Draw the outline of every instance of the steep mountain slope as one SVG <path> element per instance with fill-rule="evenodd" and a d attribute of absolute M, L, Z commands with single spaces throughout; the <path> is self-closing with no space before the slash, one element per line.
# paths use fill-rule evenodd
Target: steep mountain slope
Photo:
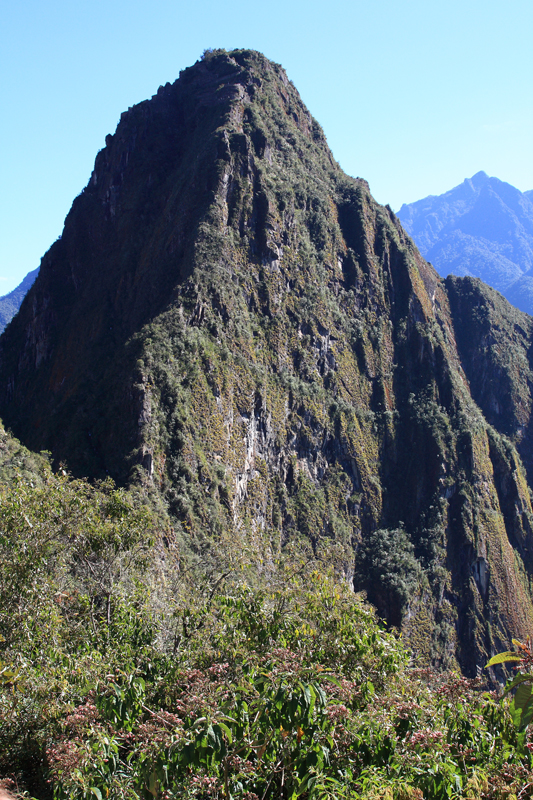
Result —
<path fill-rule="evenodd" d="M 250 553 L 259 566 L 272 563 L 280 549 L 306 539 L 318 555 L 342 569 L 392 623 L 401 626 L 421 659 L 460 666 L 472 674 L 494 648 L 506 648 L 510 635 L 526 635 L 531 630 L 532 512 L 525 472 L 510 437 L 520 441 L 514 410 L 486 419 L 480 409 L 493 401 L 487 390 L 496 368 L 504 386 L 506 365 L 485 357 L 486 383 L 475 384 L 464 317 L 493 297 L 471 298 L 458 281 L 446 286 L 415 248 L 392 212 L 374 202 L 364 181 L 345 176 L 333 159 L 321 131 L 282 69 L 253 51 L 213 52 L 125 115 L 97 158 L 90 182 L 74 203 L 62 236 L 44 257 L 38 279 L 0 341 L 0 411 L 6 423 L 31 449 L 49 449 L 77 474 L 142 482 L 166 504 L 184 549 L 208 560 L 227 547 Z M 532 338 L 527 318 L 519 315 L 524 356 Z M 501 330 L 501 343 L 516 335 L 512 326 Z M 500 324 L 496 305 L 491 326 Z"/>
<path fill-rule="evenodd" d="M 26 275 L 22 282 L 11 292 L 4 296 L 0 297 L 0 334 L 5 328 L 17 312 L 25 296 L 33 284 L 40 269 L 37 268 Z"/>
<path fill-rule="evenodd" d="M 408 233 L 412 236 L 424 257 L 434 264 L 441 275 L 477 276 L 503 294 L 512 303 L 529 314 L 533 314 L 533 203 L 528 192 L 523 193 L 508 184 L 480 172 L 453 189 L 440 196 L 430 196 L 414 203 L 403 205 L 397 214 Z"/>

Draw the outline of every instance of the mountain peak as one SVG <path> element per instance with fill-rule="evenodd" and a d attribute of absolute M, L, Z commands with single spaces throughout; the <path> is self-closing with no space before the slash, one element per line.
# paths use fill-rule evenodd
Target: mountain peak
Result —
<path fill-rule="evenodd" d="M 398 215 L 408 232 L 412 235 L 424 256 L 434 264 L 443 277 L 449 274 L 478 276 L 503 294 L 521 310 L 533 314 L 533 279 L 530 274 L 533 267 L 533 209 L 528 196 L 509 184 L 479 171 L 471 178 L 440 196 L 432 196 L 402 207 Z"/>
<path fill-rule="evenodd" d="M 166 510 L 183 558 L 217 559 L 220 541 L 258 555 L 258 564 L 275 564 L 287 547 L 300 546 L 326 561 L 374 603 L 391 624 L 401 627 L 425 659 L 474 671 L 511 634 L 525 637 L 533 624 L 527 580 L 513 570 L 519 557 L 528 576 L 533 575 L 527 528 L 531 506 L 517 451 L 487 422 L 470 394 L 471 360 L 465 326 L 475 302 L 481 324 L 495 303 L 474 285 L 445 285 L 413 245 L 392 212 L 374 202 L 364 181 L 346 176 L 333 159 L 321 130 L 281 68 L 253 51 L 211 51 L 150 99 L 129 109 L 97 158 L 91 180 L 68 214 L 63 234 L 43 258 L 40 273 L 20 311 L 0 340 L 0 413 L 13 432 L 35 450 L 49 450 L 77 474 L 139 483 Z M 506 321 L 502 352 L 515 331 Z M 529 325 L 519 318 L 527 352 Z M 457 345 L 464 340 L 467 359 Z"/>
<path fill-rule="evenodd" d="M 485 171 L 479 171 L 468 180 L 476 186 L 484 184 L 488 179 L 489 181 L 489 177 Z"/>

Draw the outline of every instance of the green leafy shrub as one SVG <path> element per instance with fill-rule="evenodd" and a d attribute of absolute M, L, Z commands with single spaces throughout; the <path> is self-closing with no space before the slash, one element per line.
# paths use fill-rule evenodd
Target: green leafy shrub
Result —
<path fill-rule="evenodd" d="M 371 532 L 358 547 L 356 554 L 354 581 L 356 586 L 367 591 L 370 600 L 397 625 L 401 625 L 401 613 L 407 606 L 410 598 L 418 587 L 422 578 L 422 569 L 414 554 L 414 547 L 406 531 L 402 527 L 395 529 L 381 529 Z"/>
<path fill-rule="evenodd" d="M 220 559 L 235 569 L 190 574 L 171 559 L 171 543 L 154 545 L 154 521 L 140 499 L 106 483 L 95 486 L 52 474 L 46 466 L 37 482 L 18 479 L 3 488 L 0 509 L 1 556 L 8 569 L 1 575 L 2 664 L 0 668 L 0 776 L 13 779 L 39 800 L 216 798 L 250 800 L 391 799 L 410 800 L 453 798 L 496 800 L 532 797 L 532 743 L 528 730 L 519 731 L 513 720 L 515 709 L 484 690 L 480 682 L 409 667 L 409 654 L 398 637 L 383 628 L 371 607 L 335 574 L 318 570 L 319 561 L 293 554 L 258 573 L 230 553 Z M 402 558 L 415 559 L 404 532 L 383 538 L 382 567 L 397 568 Z"/>

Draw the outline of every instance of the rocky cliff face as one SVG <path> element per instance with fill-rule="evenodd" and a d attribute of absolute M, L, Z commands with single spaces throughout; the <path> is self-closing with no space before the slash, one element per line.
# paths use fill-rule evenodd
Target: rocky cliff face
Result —
<path fill-rule="evenodd" d="M 0 411 L 6 423 L 31 449 L 49 449 L 76 473 L 96 477 L 109 473 L 120 482 L 141 480 L 165 502 L 184 548 L 203 554 L 230 543 L 271 561 L 281 549 L 303 538 L 369 596 L 391 623 L 401 627 L 422 659 L 442 664 L 458 663 L 471 674 L 495 648 L 507 647 L 510 635 L 524 636 L 531 630 L 532 514 L 525 470 L 513 442 L 521 446 L 529 417 L 529 399 L 520 401 L 526 378 L 509 385 L 505 361 L 475 347 L 501 325 L 495 304 L 487 333 L 475 300 L 457 279 L 446 285 L 420 255 L 392 212 L 374 202 L 364 181 L 345 176 L 333 159 L 322 133 L 281 68 L 252 51 L 213 52 L 145 102 L 127 111 L 99 154 L 89 184 L 72 206 L 62 238 L 46 253 L 38 279 L 0 343 Z M 526 359 L 532 331 L 524 314 L 515 327 L 498 328 L 499 344 L 518 336 Z"/>

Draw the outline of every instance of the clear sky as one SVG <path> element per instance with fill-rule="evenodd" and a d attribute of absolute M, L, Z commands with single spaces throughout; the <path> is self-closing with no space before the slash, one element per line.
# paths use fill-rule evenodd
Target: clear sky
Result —
<path fill-rule="evenodd" d="M 88 181 L 97 151 L 104 146 L 106 134 L 114 131 L 122 111 L 154 94 L 160 84 L 177 79 L 180 70 L 196 62 L 206 48 L 254 48 L 284 66 L 308 108 L 323 127 L 334 156 L 347 173 L 367 179 L 376 200 L 398 210 L 402 203 L 442 193 L 481 169 L 524 190 L 533 189 L 533 0 L 402 0 L 328 0 L 319 3 L 307 0 L 226 0 L 75 0 L 3 0 L 0 31 L 1 184 L 0 203 L 0 295 L 9 292 L 40 262 L 40 258 L 59 235 L 73 199 Z"/>

